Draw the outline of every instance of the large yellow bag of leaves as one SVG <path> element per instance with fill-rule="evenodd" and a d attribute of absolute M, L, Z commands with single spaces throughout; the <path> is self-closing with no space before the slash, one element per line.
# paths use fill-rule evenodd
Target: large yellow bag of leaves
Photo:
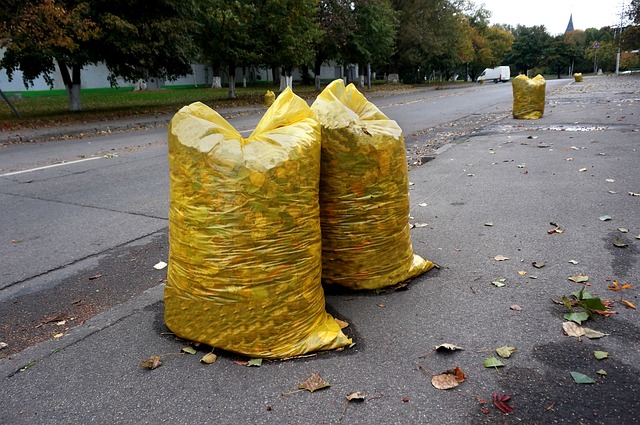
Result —
<path fill-rule="evenodd" d="M 287 88 L 277 99 L 248 138 L 244 138 L 216 112 L 199 102 L 180 109 L 170 122 L 168 138 L 170 175 L 169 252 L 168 282 L 165 291 L 165 320 L 168 327 L 180 337 L 253 357 L 282 358 L 341 347 L 352 343 L 325 309 L 325 300 L 321 280 L 321 243 L 318 195 L 320 167 L 320 127 L 308 105 Z"/>
<path fill-rule="evenodd" d="M 401 129 L 395 121 L 389 119 L 351 84 L 345 88 L 343 80 L 334 80 L 319 96 L 311 106 L 322 126 L 322 143 L 320 197 L 322 240 L 323 283 L 338 284 L 351 289 L 377 289 L 396 284 L 425 272 L 435 265 L 413 253 L 410 237 L 408 175 L 404 139 Z"/>
<path fill-rule="evenodd" d="M 540 74 L 531 79 L 526 76 L 521 74 L 516 77 L 512 82 L 513 94 L 514 99 L 513 104 L 513 117 L 517 119 L 539 119 L 544 114 L 546 81 Z"/>

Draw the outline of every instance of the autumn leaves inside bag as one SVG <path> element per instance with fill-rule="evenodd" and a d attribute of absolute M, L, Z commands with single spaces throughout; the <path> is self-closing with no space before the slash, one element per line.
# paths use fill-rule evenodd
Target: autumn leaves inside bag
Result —
<path fill-rule="evenodd" d="M 320 165 L 320 128 L 308 105 L 288 89 L 281 93 L 250 136 L 245 139 L 222 117 L 202 103 L 195 103 L 181 109 L 172 119 L 169 129 L 170 200 L 169 223 L 169 240 L 170 244 L 168 282 L 165 291 L 165 320 L 168 327 L 180 337 L 254 357 L 279 358 L 341 347 L 351 343 L 331 316 L 326 313 L 324 293 L 321 284 L 321 244 L 318 196 Z"/>
<path fill-rule="evenodd" d="M 413 253 L 410 237 L 408 175 L 404 140 L 401 129 L 395 121 L 389 119 L 351 84 L 345 88 L 343 80 L 334 80 L 317 98 L 311 106 L 322 126 L 322 143 L 320 193 L 320 208 L 321 214 L 323 282 L 353 289 L 376 289 L 396 284 L 430 270 L 434 264 Z"/>

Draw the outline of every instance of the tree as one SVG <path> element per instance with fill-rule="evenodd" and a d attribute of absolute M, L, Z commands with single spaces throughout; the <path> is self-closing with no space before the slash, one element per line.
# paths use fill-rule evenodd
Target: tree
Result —
<path fill-rule="evenodd" d="M 467 18 L 470 28 L 469 35 L 473 48 L 473 54 L 469 63 L 468 73 L 473 81 L 486 68 L 493 68 L 501 65 L 512 48 L 514 37 L 510 31 L 498 25 L 489 26 L 490 12 L 481 7 L 475 10 L 472 5 L 467 11 Z"/>
<path fill-rule="evenodd" d="M 539 26 L 527 27 L 519 24 L 514 31 L 514 41 L 510 55 L 508 56 L 508 60 L 518 72 L 522 72 L 526 75 L 532 68 L 543 65 L 545 48 L 550 44 L 551 38 L 544 26 Z"/>
<path fill-rule="evenodd" d="M 310 63 L 314 56 L 314 48 L 321 35 L 321 31 L 317 19 L 317 0 L 262 0 L 256 2 L 258 7 L 255 25 L 258 50 L 263 53 L 262 61 L 273 69 L 280 67 L 282 76 L 290 77 L 292 69 L 296 66 Z"/>
<path fill-rule="evenodd" d="M 365 65 L 372 63 L 387 63 L 394 51 L 396 34 L 398 22 L 396 14 L 388 0 L 354 0 L 353 9 L 355 28 L 351 43 L 346 43 L 352 47 L 345 54 L 345 62 L 356 62 L 360 64 L 360 75 L 363 75 Z"/>
<path fill-rule="evenodd" d="M 313 65 L 314 64 L 315 81 L 316 89 L 320 91 L 320 75 L 322 64 L 329 60 L 339 59 L 348 48 L 351 35 L 356 31 L 356 23 L 351 8 L 351 0 L 320 0 L 317 13 L 317 17 L 321 34 L 315 41 Z"/>
<path fill-rule="evenodd" d="M 226 67 L 229 78 L 229 98 L 235 98 L 235 70 L 238 65 L 246 66 L 259 63 L 259 55 L 257 49 L 256 32 L 255 23 L 257 19 L 258 9 L 252 1 L 244 0 L 225 1 L 221 0 L 200 0 L 198 14 L 198 26 L 196 40 L 205 61 L 211 64 L 216 75 L 222 67 Z"/>
<path fill-rule="evenodd" d="M 41 74 L 51 87 L 53 83 L 52 75 L 57 64 L 69 96 L 69 111 L 80 111 L 81 69 L 87 65 L 104 62 L 110 71 L 110 80 L 113 85 L 118 75 L 130 81 L 151 76 L 171 79 L 191 72 L 190 62 L 192 55 L 188 19 L 191 14 L 191 1 L 185 0 L 178 5 L 170 0 L 157 0 L 151 8 L 144 0 L 87 0 L 83 2 L 72 0 L 35 0 L 28 2 L 9 0 L 10 6 L 2 11 L 3 23 L 0 29 L 0 47 L 6 48 L 5 54 L 0 63 L 10 77 L 18 69 L 23 72 L 25 86 L 29 85 Z"/>
<path fill-rule="evenodd" d="M 640 0 L 632 0 L 630 5 L 628 6 L 627 13 L 628 18 L 632 20 L 636 25 L 640 25 Z"/>
<path fill-rule="evenodd" d="M 17 3 L 10 11 L 5 8 L 5 19 L 0 30 L 0 47 L 7 48 L 0 64 L 6 70 L 10 80 L 13 76 L 13 72 L 18 69 L 22 70 L 24 83 L 27 88 L 38 76 L 43 75 L 49 85 L 53 85 L 52 74 L 57 63 L 69 96 L 69 111 L 80 111 L 80 72 L 84 66 L 96 62 L 89 48 L 91 42 L 99 38 L 101 34 L 99 27 L 90 17 L 88 4 L 84 3 L 66 8 L 63 2 L 57 4 L 52 0 L 44 0 L 39 3 Z"/>
<path fill-rule="evenodd" d="M 400 71 L 408 81 L 421 79 L 418 70 L 434 69 L 436 62 L 444 63 L 447 57 L 455 47 L 455 39 L 459 26 L 459 19 L 455 16 L 460 10 L 447 0 L 392 0 L 394 8 L 398 13 L 399 27 L 396 43 L 396 52 L 392 59 L 394 68 Z"/>
<path fill-rule="evenodd" d="M 550 44 L 546 47 L 544 54 L 546 60 L 547 66 L 557 74 L 557 78 L 560 79 L 561 77 L 562 70 L 567 68 L 570 63 L 571 54 L 570 49 L 570 45 L 563 34 L 554 37 Z"/>

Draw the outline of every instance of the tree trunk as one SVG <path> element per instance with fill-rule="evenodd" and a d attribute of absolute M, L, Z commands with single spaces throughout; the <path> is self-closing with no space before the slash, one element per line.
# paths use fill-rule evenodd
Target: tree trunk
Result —
<path fill-rule="evenodd" d="M 235 87 L 235 64 L 229 64 L 229 85 L 228 98 L 230 99 L 234 99 L 236 98 Z"/>
<path fill-rule="evenodd" d="M 314 75 L 315 73 L 314 80 L 315 86 L 317 91 L 321 91 L 321 78 L 320 80 L 321 68 L 322 64 L 324 61 L 317 57 L 316 58 L 314 65 Z"/>
<path fill-rule="evenodd" d="M 81 84 L 81 67 L 77 65 L 72 65 L 72 74 L 70 74 L 66 63 L 58 60 L 58 65 L 68 94 L 69 102 L 69 112 L 78 112 L 82 111 L 80 94 Z"/>

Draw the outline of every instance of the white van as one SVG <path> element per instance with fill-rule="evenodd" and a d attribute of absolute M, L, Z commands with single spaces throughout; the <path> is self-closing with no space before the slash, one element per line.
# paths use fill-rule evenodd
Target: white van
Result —
<path fill-rule="evenodd" d="M 491 80 L 495 83 L 501 82 L 508 82 L 510 79 L 510 70 L 509 66 L 501 66 L 494 68 L 486 68 L 482 73 L 477 79 L 477 82 L 482 82 L 486 80 Z"/>

